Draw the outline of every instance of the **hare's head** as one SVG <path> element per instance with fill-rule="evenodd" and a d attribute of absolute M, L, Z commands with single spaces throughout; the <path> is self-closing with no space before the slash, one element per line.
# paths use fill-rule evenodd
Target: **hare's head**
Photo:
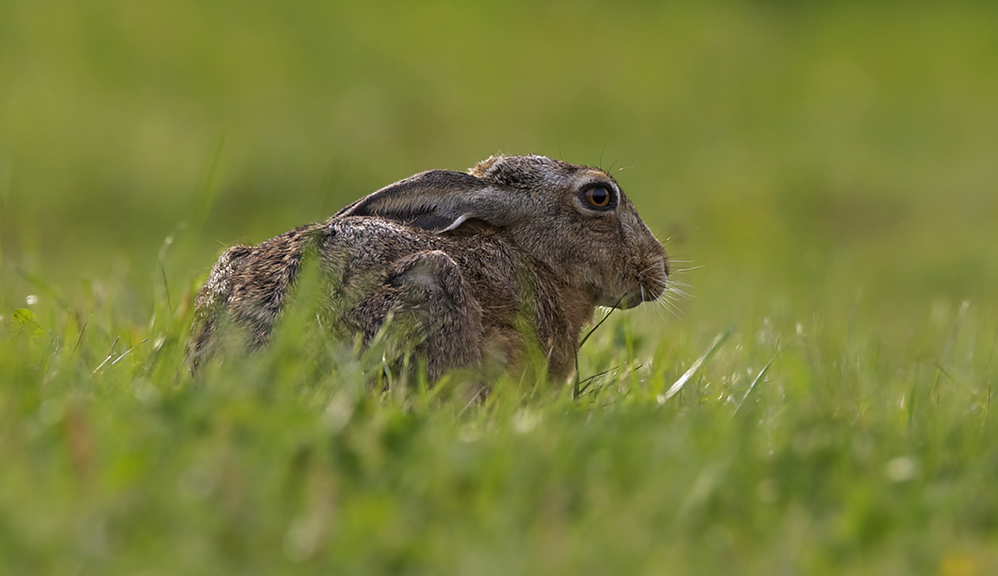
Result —
<path fill-rule="evenodd" d="M 471 169 L 468 174 L 438 170 L 422 173 L 387 187 L 343 209 L 338 215 L 371 215 L 402 221 L 414 226 L 442 233 L 454 231 L 469 222 L 482 221 L 498 229 L 532 257 L 548 266 L 560 280 L 588 294 L 595 305 L 629 307 L 660 297 L 667 285 L 668 263 L 665 251 L 640 218 L 635 209 L 611 176 L 599 169 L 574 165 L 540 156 L 493 156 Z"/>

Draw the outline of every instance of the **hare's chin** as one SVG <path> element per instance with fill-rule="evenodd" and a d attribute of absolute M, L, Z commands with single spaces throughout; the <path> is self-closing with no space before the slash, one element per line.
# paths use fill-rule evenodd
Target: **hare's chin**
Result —
<path fill-rule="evenodd" d="M 611 300 L 613 301 L 605 301 L 600 303 L 601 306 L 612 307 L 619 309 L 624 310 L 636 307 L 648 300 L 642 298 L 642 294 L 640 291 L 636 291 L 617 298 Z"/>

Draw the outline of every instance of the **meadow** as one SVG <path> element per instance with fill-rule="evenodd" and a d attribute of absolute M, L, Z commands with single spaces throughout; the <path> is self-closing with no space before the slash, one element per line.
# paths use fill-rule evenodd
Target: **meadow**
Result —
<path fill-rule="evenodd" d="M 998 373 L 998 10 L 994 3 L 709 1 L 700 3 L 602 2 L 312 2 L 3 0 L 0 4 L 0 572 L 12 574 L 939 574 L 951 576 L 998 574 L 998 423 L 990 414 Z M 469 404 L 459 374 L 431 387 L 416 381 L 381 394 L 365 385 L 379 361 L 290 323 L 267 353 L 190 378 L 182 361 L 195 293 L 225 246 L 262 241 L 295 226 L 324 219 L 352 199 L 429 168 L 464 169 L 497 152 L 542 154 L 610 170 L 671 254 L 676 284 L 689 296 L 612 315 L 580 349 L 580 386 L 551 386 L 530 370 L 496 379 L 487 403 Z"/>

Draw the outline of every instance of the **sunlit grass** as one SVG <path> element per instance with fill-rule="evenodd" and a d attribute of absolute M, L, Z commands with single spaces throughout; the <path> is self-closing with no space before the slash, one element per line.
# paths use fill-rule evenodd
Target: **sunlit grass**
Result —
<path fill-rule="evenodd" d="M 2 475 L 3 555 L 8 570 L 30 573 L 78 570 L 100 574 L 148 569 L 181 572 L 307 570 L 454 572 L 526 571 L 659 573 L 664 564 L 688 572 L 797 570 L 836 573 L 936 573 L 953 563 L 986 572 L 996 567 L 992 536 L 998 520 L 992 477 L 998 465 L 991 408 L 995 333 L 982 331 L 969 304 L 956 311 L 932 356 L 920 357 L 917 343 L 879 342 L 870 326 L 824 322 L 782 327 L 764 319 L 732 331 L 683 330 L 664 340 L 632 325 L 633 313 L 610 318 L 585 345 L 579 365 L 586 383 L 574 400 L 570 384 L 558 390 L 527 375 L 501 378 L 484 404 L 474 402 L 458 375 L 431 389 L 416 381 L 381 392 L 370 384 L 381 367 L 342 345 L 316 346 L 315 334 L 292 326 L 262 355 L 213 367 L 199 382 L 188 377 L 182 358 L 191 289 L 176 289 L 174 309 L 157 304 L 157 317 L 144 326 L 122 321 L 111 302 L 89 312 L 107 324 L 85 327 L 45 298 L 3 319 L 0 352 L 5 384 L 0 399 L 0 448 L 7 462 Z"/>

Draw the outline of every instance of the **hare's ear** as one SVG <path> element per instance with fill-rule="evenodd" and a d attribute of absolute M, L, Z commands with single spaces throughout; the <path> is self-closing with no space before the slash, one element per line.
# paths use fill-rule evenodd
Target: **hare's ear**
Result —
<path fill-rule="evenodd" d="M 334 217 L 359 216 L 375 216 L 401 222 L 411 226 L 440 233 L 453 230 L 469 219 L 480 219 L 498 227 L 507 226 L 518 220 L 527 213 L 527 195 L 520 199 L 525 203 L 520 207 L 511 202 L 513 195 L 496 190 L 474 176 L 465 173 L 441 170 L 434 170 L 418 174 L 381 189 L 353 203 L 339 211 Z"/>

